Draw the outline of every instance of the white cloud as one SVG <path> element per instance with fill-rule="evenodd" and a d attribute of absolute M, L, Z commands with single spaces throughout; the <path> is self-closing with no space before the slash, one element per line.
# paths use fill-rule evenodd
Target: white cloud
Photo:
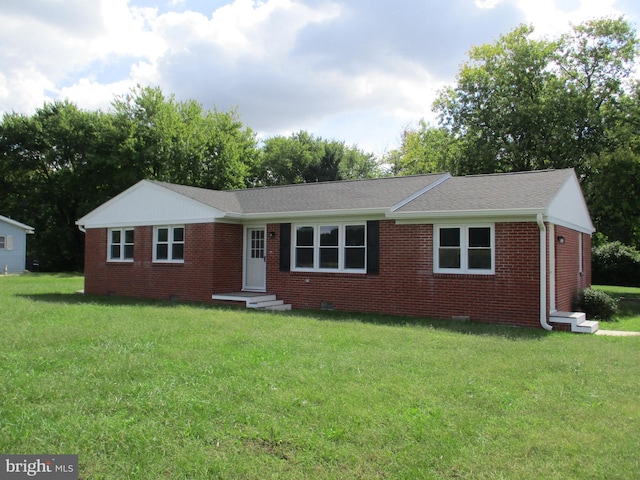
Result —
<path fill-rule="evenodd" d="M 237 108 L 245 124 L 266 135 L 306 129 L 320 136 L 336 138 L 378 151 L 394 147 L 404 126 L 423 118 L 433 120 L 431 105 L 439 88 L 451 83 L 470 46 L 491 42 L 520 23 L 533 23 L 538 34 L 554 36 L 588 19 L 625 13 L 638 20 L 639 7 L 629 0 L 447 0 L 399 0 L 395 2 L 373 2 L 369 0 L 160 0 L 154 5 L 154 0 L 66 0 L 60 3 L 43 0 L 9 0 L 0 6 L 0 111 L 31 112 L 46 100 L 67 97 L 85 108 L 107 108 L 115 96 L 125 93 L 136 84 L 161 86 L 167 95 L 173 93 L 180 99 L 195 99 L 208 108 Z"/>

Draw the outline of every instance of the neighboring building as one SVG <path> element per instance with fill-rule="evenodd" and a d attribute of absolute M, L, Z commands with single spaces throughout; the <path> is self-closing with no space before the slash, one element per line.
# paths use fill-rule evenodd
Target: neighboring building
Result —
<path fill-rule="evenodd" d="M 143 180 L 77 221 L 78 226 L 86 232 L 85 293 L 110 294 L 147 298 L 205 301 L 241 300 L 253 307 L 327 309 L 442 318 L 461 317 L 484 322 L 591 332 L 597 329 L 596 322 L 585 322 L 584 315 L 569 315 L 574 294 L 591 283 L 591 235 L 594 230 L 576 175 L 571 169 L 460 177 L 438 174 L 283 186 L 232 191 L 217 191 Z"/>
<path fill-rule="evenodd" d="M 26 253 L 26 235 L 35 233 L 33 227 L 21 223 L 4 216 L 0 215 L 0 274 L 5 273 L 16 273 L 25 271 Z"/>

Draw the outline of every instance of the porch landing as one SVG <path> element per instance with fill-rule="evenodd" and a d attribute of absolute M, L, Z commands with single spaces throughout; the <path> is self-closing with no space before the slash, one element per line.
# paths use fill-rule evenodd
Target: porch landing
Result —
<path fill-rule="evenodd" d="M 278 311 L 291 310 L 291 304 L 284 304 L 284 301 L 277 299 L 276 295 L 258 292 L 231 292 L 233 293 L 215 294 L 212 295 L 212 300 L 239 302 L 244 302 L 247 309 L 248 308 L 261 309 Z"/>

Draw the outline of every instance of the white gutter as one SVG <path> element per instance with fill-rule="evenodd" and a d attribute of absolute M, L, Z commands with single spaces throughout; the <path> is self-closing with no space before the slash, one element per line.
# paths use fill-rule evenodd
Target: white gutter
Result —
<path fill-rule="evenodd" d="M 547 288 L 546 276 L 547 272 L 546 265 L 546 258 L 547 254 L 546 250 L 546 229 L 543 218 L 543 215 L 539 213 L 537 216 L 537 221 L 540 231 L 540 323 L 543 328 L 548 331 L 550 331 L 554 328 L 547 322 L 547 310 L 546 306 L 547 302 L 546 288 Z"/>

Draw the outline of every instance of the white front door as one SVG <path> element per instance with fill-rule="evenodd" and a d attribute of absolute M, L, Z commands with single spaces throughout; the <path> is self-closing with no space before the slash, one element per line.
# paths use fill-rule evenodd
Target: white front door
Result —
<path fill-rule="evenodd" d="M 266 262 L 265 249 L 266 245 L 265 238 L 266 231 L 265 227 L 251 227 L 246 229 L 245 252 L 245 290 L 251 290 L 264 291 L 266 287 Z"/>

